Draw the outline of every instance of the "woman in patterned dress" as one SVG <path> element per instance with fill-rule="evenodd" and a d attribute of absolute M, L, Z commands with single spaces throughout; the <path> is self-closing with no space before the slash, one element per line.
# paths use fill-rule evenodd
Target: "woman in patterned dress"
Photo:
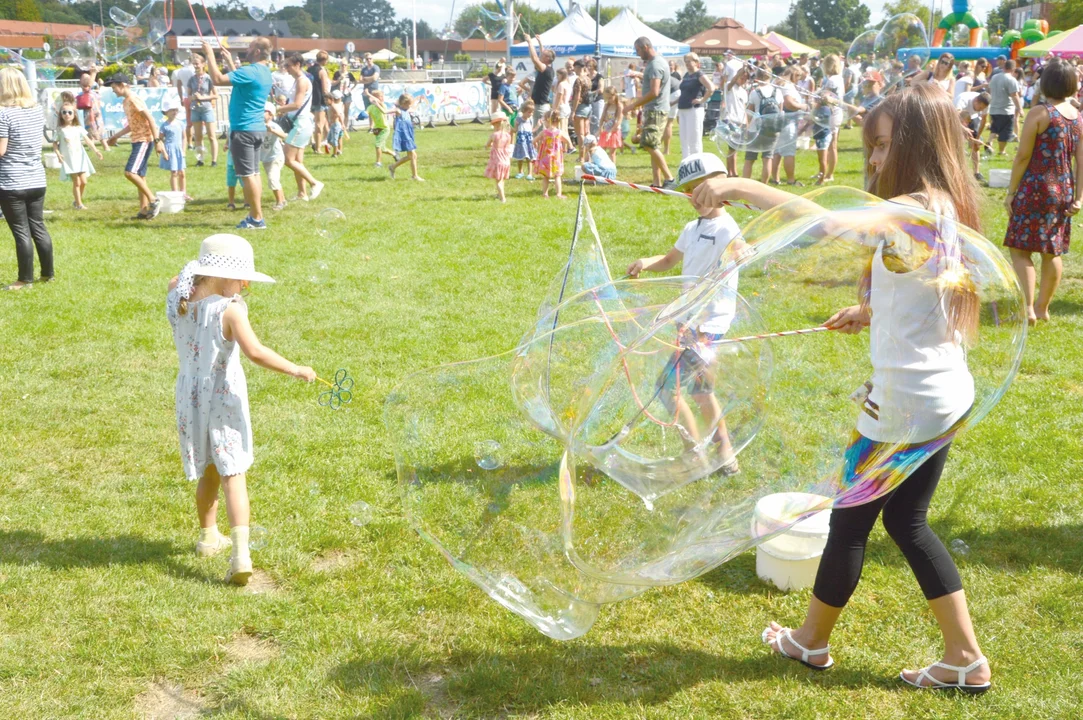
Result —
<path fill-rule="evenodd" d="M 1075 69 L 1064 60 L 1054 59 L 1044 69 L 1041 79 L 1041 91 L 1046 101 L 1028 111 L 1013 166 L 1011 180 L 1005 201 L 1010 217 L 1004 245 L 1010 248 L 1013 265 L 1024 293 L 1029 324 L 1049 319 L 1049 307 L 1062 275 L 1062 262 L 1060 256 L 1068 252 L 1071 229 L 1071 217 L 1080 210 L 1083 200 L 1075 193 L 1083 166 L 1083 143 L 1079 142 L 1083 126 L 1079 111 L 1068 99 L 1076 94 L 1080 83 Z M 1036 275 L 1032 257 L 1033 252 L 1041 253 L 1041 281 L 1037 301 L 1034 297 Z"/>

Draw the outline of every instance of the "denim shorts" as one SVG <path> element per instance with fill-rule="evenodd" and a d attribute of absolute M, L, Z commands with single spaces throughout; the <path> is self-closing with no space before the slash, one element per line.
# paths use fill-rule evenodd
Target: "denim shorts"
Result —
<path fill-rule="evenodd" d="M 191 116 L 192 122 L 205 122 L 212 123 L 216 121 L 214 109 L 212 105 L 193 104 L 191 111 Z"/>

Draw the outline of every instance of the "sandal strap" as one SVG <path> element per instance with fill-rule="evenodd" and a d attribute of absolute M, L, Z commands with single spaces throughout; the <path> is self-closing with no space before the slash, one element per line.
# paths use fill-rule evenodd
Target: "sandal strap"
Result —
<path fill-rule="evenodd" d="M 783 628 L 776 636 L 776 640 L 780 654 L 788 655 L 782 648 L 781 639 L 785 639 L 802 653 L 801 660 L 807 663 L 810 657 L 822 655 L 829 652 L 830 647 L 814 650 L 810 650 L 795 641 L 792 637 L 792 631 L 788 628 Z"/>
<path fill-rule="evenodd" d="M 951 665 L 937 661 L 925 669 L 927 670 L 935 666 L 947 670 L 958 673 L 958 686 L 966 686 L 966 676 L 972 671 L 983 665 L 988 663 L 987 657 L 981 656 L 976 661 L 965 667 Z"/>

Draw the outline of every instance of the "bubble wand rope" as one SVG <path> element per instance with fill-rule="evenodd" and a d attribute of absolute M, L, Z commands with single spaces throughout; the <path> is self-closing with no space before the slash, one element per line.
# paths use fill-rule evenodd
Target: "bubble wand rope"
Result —
<path fill-rule="evenodd" d="M 811 328 L 760 334 L 756 335 L 745 336 L 729 339 L 724 338 L 710 344 L 717 345 L 739 343 L 755 340 L 766 339 L 770 338 L 812 334 L 831 330 L 831 328 L 821 326 Z"/>
<path fill-rule="evenodd" d="M 690 198 L 692 194 L 683 192 L 654 187 L 637 185 L 637 184 L 614 180 L 583 173 L 580 175 L 580 179 L 646 192 L 664 195 L 679 197 Z M 750 210 L 757 211 L 760 209 L 745 203 L 737 202 L 722 201 L 722 204 L 733 207 L 739 207 Z"/>

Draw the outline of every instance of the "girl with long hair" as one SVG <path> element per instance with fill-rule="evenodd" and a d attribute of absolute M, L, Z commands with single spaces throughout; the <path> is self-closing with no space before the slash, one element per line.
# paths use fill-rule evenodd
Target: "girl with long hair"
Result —
<path fill-rule="evenodd" d="M 771 650 L 819 671 L 833 665 L 827 642 L 860 578 L 867 538 L 882 511 L 885 529 L 906 556 L 942 632 L 945 649 L 942 659 L 918 671 L 904 670 L 900 679 L 915 688 L 954 688 L 977 694 L 990 688 L 990 669 L 975 637 L 959 573 L 947 549 L 928 525 L 927 512 L 947 457 L 954 428 L 974 402 L 973 379 L 967 367 L 965 346 L 977 331 L 978 297 L 972 286 L 962 282 L 942 290 L 942 251 L 957 247 L 956 222 L 979 229 L 978 190 L 964 160 L 964 132 L 949 96 L 939 89 L 922 84 L 889 96 L 869 114 L 864 130 L 869 192 L 891 203 L 925 208 L 939 217 L 929 248 L 915 241 L 912 253 L 902 254 L 881 242 L 861 278 L 858 304 L 838 311 L 823 326 L 843 333 L 857 333 L 869 326 L 873 373 L 865 404 L 878 412 L 861 412 L 843 466 L 871 452 L 903 452 L 936 439 L 939 448 L 895 489 L 862 505 L 832 508 L 829 534 L 804 624 L 792 630 L 771 622 L 762 635 Z M 693 191 L 693 203 L 718 207 L 725 201 L 743 200 L 765 210 L 795 200 L 793 195 L 748 179 L 712 178 Z"/>

